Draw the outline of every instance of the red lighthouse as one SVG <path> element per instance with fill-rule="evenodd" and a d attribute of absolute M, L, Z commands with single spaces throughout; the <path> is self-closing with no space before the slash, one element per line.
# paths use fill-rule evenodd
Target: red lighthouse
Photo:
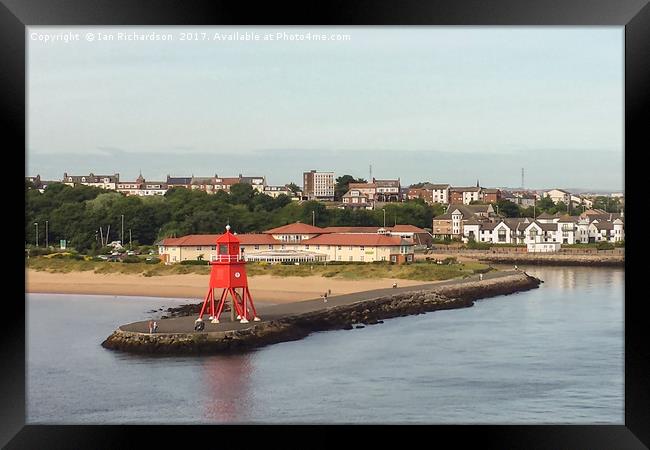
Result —
<path fill-rule="evenodd" d="M 216 240 L 217 255 L 210 261 L 211 269 L 209 288 L 196 323 L 201 323 L 206 308 L 210 308 L 210 319 L 212 323 L 218 323 L 226 301 L 229 295 L 232 299 L 232 305 L 241 323 L 248 323 L 249 319 L 259 321 L 248 286 L 245 266 L 246 262 L 240 252 L 240 240 L 230 232 L 230 226 L 226 225 L 226 232 Z M 215 289 L 223 289 L 215 310 Z M 203 328 L 202 323 L 199 329 Z"/>

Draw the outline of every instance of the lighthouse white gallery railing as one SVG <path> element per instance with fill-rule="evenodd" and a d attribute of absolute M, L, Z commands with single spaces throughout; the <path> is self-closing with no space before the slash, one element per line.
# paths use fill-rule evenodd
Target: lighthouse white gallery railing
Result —
<path fill-rule="evenodd" d="M 235 262 L 245 262 L 245 257 L 242 255 L 211 255 L 211 262 L 228 262 L 226 263 Z"/>

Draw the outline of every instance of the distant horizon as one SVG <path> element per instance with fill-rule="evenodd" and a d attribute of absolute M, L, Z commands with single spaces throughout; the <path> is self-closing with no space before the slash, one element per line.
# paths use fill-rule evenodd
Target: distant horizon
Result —
<path fill-rule="evenodd" d="M 520 168 L 525 168 L 525 186 L 586 186 L 580 189 L 620 192 L 624 189 L 623 121 L 624 27 L 317 27 L 28 27 L 27 32 L 27 171 L 54 180 L 67 173 L 119 173 L 126 179 L 135 179 L 139 172 L 153 180 L 169 175 L 265 175 L 270 184 L 302 183 L 302 172 L 313 169 L 368 178 L 370 163 L 376 178 L 400 178 L 406 185 L 424 181 L 462 185 L 507 186 L 520 186 Z M 203 35 L 238 33 L 272 34 L 279 31 L 350 36 L 347 40 L 265 42 L 203 39 Z M 143 32 L 172 36 L 166 41 L 119 40 L 118 34 Z M 198 39 L 181 40 L 182 33 L 189 33 Z M 78 40 L 66 39 L 76 32 Z"/>
<path fill-rule="evenodd" d="M 160 170 L 153 174 L 154 170 L 147 170 L 145 165 L 141 170 L 130 167 L 125 170 L 108 170 L 92 168 L 85 170 L 73 170 L 69 168 L 56 172 L 50 169 L 29 171 L 24 175 L 33 177 L 39 175 L 44 181 L 62 181 L 64 172 L 71 176 L 95 175 L 112 175 L 119 174 L 120 180 L 125 181 L 133 181 L 141 174 L 148 181 L 166 181 L 168 175 L 172 177 L 211 177 L 217 175 L 224 178 L 242 175 L 252 177 L 258 176 L 265 177 L 267 185 L 273 186 L 294 183 L 302 188 L 302 174 L 311 170 L 315 170 L 319 172 L 332 172 L 326 168 L 308 167 L 293 178 L 282 181 L 276 176 L 269 177 L 269 174 L 258 171 L 248 171 L 244 169 L 240 171 L 217 170 L 212 172 L 205 170 L 194 171 Z M 454 187 L 475 186 L 477 179 L 481 187 L 514 190 L 522 189 L 521 185 L 502 183 L 483 183 L 480 176 L 472 182 L 468 179 L 456 184 L 451 180 L 443 179 L 442 175 L 433 179 L 424 179 L 410 180 L 395 174 L 376 174 L 373 167 L 373 177 L 378 180 L 399 178 L 403 188 L 414 184 L 426 182 L 437 184 L 448 184 Z M 624 192 L 624 186 L 618 189 L 584 186 L 571 186 L 565 185 L 561 186 L 539 183 L 532 186 L 527 185 L 522 188 L 530 191 L 538 190 L 562 189 L 572 192 L 615 193 Z M 365 175 L 357 171 L 334 171 L 335 179 L 344 175 L 350 175 L 356 178 L 360 178 L 370 181 L 370 166 Z M 39 167 L 39 164 L 32 164 L 28 161 L 26 166 Z M 525 180 L 528 175 L 525 170 L 524 174 Z M 81 159 L 86 159 L 80 155 Z M 144 153 L 142 156 L 147 157 Z"/>

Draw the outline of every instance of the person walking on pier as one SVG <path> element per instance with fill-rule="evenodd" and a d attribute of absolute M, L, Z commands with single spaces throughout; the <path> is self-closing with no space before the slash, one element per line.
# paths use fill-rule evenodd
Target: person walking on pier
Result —
<path fill-rule="evenodd" d="M 151 319 L 148 323 L 149 330 L 149 334 L 152 334 L 153 332 L 153 322 Z"/>
<path fill-rule="evenodd" d="M 158 324 L 155 320 L 153 323 L 153 333 L 157 332 L 158 326 Z"/>

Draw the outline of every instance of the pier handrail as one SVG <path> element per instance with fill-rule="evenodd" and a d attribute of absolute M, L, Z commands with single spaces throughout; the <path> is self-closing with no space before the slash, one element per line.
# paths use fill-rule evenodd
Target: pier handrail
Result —
<path fill-rule="evenodd" d="M 213 255 L 211 258 L 210 263 L 219 262 L 228 262 L 226 263 L 235 262 L 245 262 L 245 259 L 243 255 Z"/>

